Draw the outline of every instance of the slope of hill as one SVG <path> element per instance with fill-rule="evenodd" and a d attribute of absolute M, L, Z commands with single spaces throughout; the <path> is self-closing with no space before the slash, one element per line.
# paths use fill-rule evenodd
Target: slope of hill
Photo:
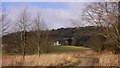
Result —
<path fill-rule="evenodd" d="M 50 37 L 48 39 L 51 44 L 49 44 L 49 45 L 53 44 L 55 40 L 62 40 L 67 41 L 64 39 L 71 37 L 73 37 L 74 38 L 73 43 L 74 41 L 76 42 L 77 40 L 77 45 L 80 45 L 85 43 L 89 38 L 88 36 L 91 36 L 99 34 L 101 31 L 100 32 L 100 27 L 88 26 L 87 27 L 83 27 L 75 28 L 77 27 L 73 28 L 62 28 L 54 30 L 55 29 L 51 30 L 50 30 L 46 33 L 48 33 L 48 37 Z M 20 43 L 21 45 L 21 33 L 19 32 L 15 32 L 17 33 L 13 33 L 3 36 L 2 39 L 3 41 L 2 42 L 4 46 L 3 49 L 3 53 L 4 51 L 6 52 L 17 53 L 21 52 Z M 36 44 L 35 45 L 37 36 L 37 31 L 29 31 L 31 32 L 26 32 L 26 45 L 27 43 L 26 48 L 27 46 L 26 52 L 31 53 L 35 52 L 36 50 L 37 45 Z M 43 39 L 44 36 L 42 36 L 42 33 L 40 39 Z M 44 32 L 46 31 L 41 31 L 41 33 Z M 82 44 L 81 42 L 82 40 Z"/>

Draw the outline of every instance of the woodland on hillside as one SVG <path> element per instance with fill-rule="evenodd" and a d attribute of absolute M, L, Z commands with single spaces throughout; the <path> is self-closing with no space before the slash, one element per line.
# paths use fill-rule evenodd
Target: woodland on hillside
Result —
<path fill-rule="evenodd" d="M 109 48 L 114 50 L 114 48 L 109 46 L 111 45 L 105 41 L 106 39 L 106 37 L 102 36 L 101 31 L 102 33 L 102 28 L 100 27 L 90 26 L 86 26 L 88 27 L 82 27 L 76 28 L 78 27 L 72 28 L 62 28 L 50 30 L 47 30 L 48 37 L 48 41 L 46 42 L 50 43 L 46 45 L 48 45 L 48 50 L 49 48 L 49 47 L 53 45 L 56 40 L 62 41 L 64 42 L 60 44 L 62 45 L 69 46 L 67 42 L 66 44 L 67 39 L 71 37 L 73 38 L 72 41 L 73 39 L 72 44 L 74 46 L 82 46 L 92 48 L 96 51 L 99 51 L 100 48 L 100 51 L 104 50 L 105 48 L 108 49 L 109 49 Z M 3 53 L 4 51 L 7 52 L 15 53 L 19 53 L 21 52 L 20 49 L 20 42 L 21 44 L 20 40 L 21 42 L 20 37 L 20 32 L 16 32 L 14 33 L 13 33 L 3 36 L 3 43 L 4 45 L 3 49 Z M 37 31 L 29 31 L 31 32 L 26 32 L 26 38 L 27 42 L 26 40 L 27 46 L 26 44 L 27 50 L 26 48 L 26 53 L 31 54 L 37 53 L 36 48 L 38 47 L 36 46 L 35 45 L 36 39 L 34 38 L 37 38 Z M 42 31 L 41 29 L 40 33 L 42 38 L 45 35 L 43 34 L 47 31 Z M 101 44 L 102 43 L 104 44 Z"/>

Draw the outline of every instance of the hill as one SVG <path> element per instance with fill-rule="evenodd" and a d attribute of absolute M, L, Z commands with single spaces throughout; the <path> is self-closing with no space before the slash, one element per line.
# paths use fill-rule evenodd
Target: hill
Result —
<path fill-rule="evenodd" d="M 61 28 L 54 30 L 56 29 L 51 30 L 47 30 L 47 32 L 45 31 L 39 31 L 41 32 L 41 36 L 40 39 L 43 39 L 45 32 L 48 34 L 48 40 L 49 44 L 46 45 L 53 45 L 53 43 L 57 40 L 63 40 L 61 41 L 65 42 L 67 38 L 71 37 L 73 38 L 73 42 L 72 45 L 83 45 L 87 43 L 85 42 L 88 42 L 90 38 L 91 37 L 99 34 L 100 32 L 101 34 L 101 30 L 100 27 L 90 26 L 86 26 L 88 27 L 82 27 L 76 28 L 78 27 L 72 28 Z M 9 34 L 3 36 L 2 38 L 2 42 L 4 46 L 3 47 L 3 52 L 18 53 L 22 52 L 21 51 L 21 47 L 20 49 L 21 45 L 19 44 L 23 43 L 21 41 L 21 32 L 17 32 Z M 26 48 L 27 48 L 26 51 L 28 53 L 32 53 L 32 55 L 35 51 L 36 52 L 37 45 L 36 43 L 37 39 L 35 38 L 37 38 L 36 34 L 37 36 L 37 31 L 28 31 L 30 32 L 26 32 L 26 45 L 27 43 Z"/>

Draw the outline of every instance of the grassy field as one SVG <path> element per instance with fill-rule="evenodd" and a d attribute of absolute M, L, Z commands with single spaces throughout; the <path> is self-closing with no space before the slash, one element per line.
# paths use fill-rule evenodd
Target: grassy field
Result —
<path fill-rule="evenodd" d="M 83 51 L 90 50 L 90 48 L 88 48 L 77 46 L 70 46 L 66 45 L 63 45 L 59 46 L 51 46 L 49 49 L 48 53 L 60 53 L 73 52 L 79 52 Z M 13 53 L 2 53 L 2 55 L 19 55 L 21 54 Z M 42 54 L 44 54 L 43 52 Z"/>
<path fill-rule="evenodd" d="M 50 47 L 49 52 L 50 53 L 58 53 L 71 52 L 78 52 L 83 51 L 90 50 L 90 48 L 88 48 L 77 46 L 71 46 L 65 45 L 67 46 L 54 46 Z"/>

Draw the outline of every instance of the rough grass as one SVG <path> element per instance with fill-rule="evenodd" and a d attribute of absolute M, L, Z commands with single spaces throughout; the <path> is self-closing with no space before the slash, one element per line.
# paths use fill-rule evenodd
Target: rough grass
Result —
<path fill-rule="evenodd" d="M 118 54 L 115 54 L 117 55 L 110 53 L 102 53 L 101 55 L 100 53 L 99 61 L 100 59 L 99 64 L 101 66 L 118 66 L 119 65 L 120 67 L 120 62 L 119 64 L 120 58 Z"/>
<path fill-rule="evenodd" d="M 52 46 L 49 51 L 49 53 L 45 54 L 41 54 L 39 58 L 37 55 L 27 55 L 24 62 L 22 61 L 22 57 L 21 55 L 17 55 L 13 54 L 15 55 L 11 54 L 13 55 L 7 54 L 9 55 L 3 55 L 3 64 L 1 65 L 6 66 L 11 66 L 9 65 L 13 66 L 17 66 L 15 65 L 19 66 L 23 65 L 24 66 L 30 66 L 28 65 L 34 66 L 38 65 L 39 66 L 47 66 L 51 65 L 56 66 L 60 66 L 64 64 L 68 64 L 66 63 L 69 62 L 71 63 L 74 58 L 75 58 L 81 54 L 83 54 L 81 53 L 86 54 L 88 54 L 90 51 L 87 53 L 88 52 L 84 53 L 83 52 L 90 50 L 89 48 L 80 47 L 74 46 Z"/>
<path fill-rule="evenodd" d="M 2 65 L 5 66 L 116 66 L 120 65 L 118 63 L 118 55 L 110 54 L 101 54 L 95 53 L 91 51 L 88 51 L 84 52 L 71 52 L 67 53 L 55 54 L 43 54 L 39 56 L 41 57 L 39 57 L 36 55 L 28 55 L 26 56 L 24 61 L 22 61 L 22 56 L 12 55 L 13 56 L 8 55 L 7 57 L 7 55 L 3 56 L 2 61 L 3 59 Z"/>
<path fill-rule="evenodd" d="M 28 55 L 26 56 L 24 61 L 22 61 L 22 56 L 20 55 L 3 55 L 2 58 L 3 62 L 2 63 L 3 66 L 116 66 L 120 65 L 118 63 L 118 55 L 115 55 L 111 53 L 97 53 L 93 51 L 88 48 L 79 47 L 71 46 L 58 46 L 51 48 L 52 49 L 51 53 L 45 54 L 41 54 L 39 58 L 37 55 Z"/>
<path fill-rule="evenodd" d="M 72 63 L 77 62 L 78 58 L 82 56 L 79 55 L 83 55 L 84 58 L 85 54 L 83 54 L 80 52 L 70 52 L 68 53 L 54 54 L 43 54 L 39 56 L 41 57 L 39 57 L 36 55 L 28 55 L 26 56 L 24 61 L 22 61 L 22 56 L 12 55 L 13 56 L 8 55 L 7 57 L 7 55 L 3 56 L 2 60 L 3 58 L 3 64 L 1 65 L 6 66 L 67 66 L 71 65 L 69 66 L 73 65 L 71 66 L 75 65 Z"/>

